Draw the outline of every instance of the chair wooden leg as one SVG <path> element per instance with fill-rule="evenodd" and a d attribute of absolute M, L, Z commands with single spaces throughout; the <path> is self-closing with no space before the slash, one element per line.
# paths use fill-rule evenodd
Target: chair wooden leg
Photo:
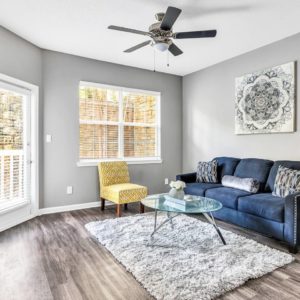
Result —
<path fill-rule="evenodd" d="M 122 207 L 122 205 L 121 204 L 117 204 L 116 207 L 116 211 L 117 217 L 121 217 Z"/>
<path fill-rule="evenodd" d="M 101 211 L 104 211 L 105 205 L 105 199 L 103 198 L 101 198 Z"/>
<path fill-rule="evenodd" d="M 128 204 L 126 204 L 128 203 L 124 204 L 124 210 L 127 210 L 128 208 Z"/>
<path fill-rule="evenodd" d="M 144 213 L 144 206 L 140 201 L 140 213 Z"/>

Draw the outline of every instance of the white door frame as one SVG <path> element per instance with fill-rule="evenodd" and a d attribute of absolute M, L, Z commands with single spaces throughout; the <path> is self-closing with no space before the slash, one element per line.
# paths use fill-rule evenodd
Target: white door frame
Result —
<path fill-rule="evenodd" d="M 39 108 L 39 87 L 33 84 L 8 76 L 4 74 L 0 73 L 0 81 L 20 88 L 29 91 L 30 95 L 30 116 L 31 152 L 31 183 L 30 187 L 31 201 L 30 213 L 23 214 L 20 207 L 12 208 L 4 211 L 0 211 L 0 221 L 4 216 L 6 221 L 0 223 L 0 232 L 34 217 L 38 215 L 39 211 L 39 124 L 38 120 L 39 114 L 38 112 Z"/>

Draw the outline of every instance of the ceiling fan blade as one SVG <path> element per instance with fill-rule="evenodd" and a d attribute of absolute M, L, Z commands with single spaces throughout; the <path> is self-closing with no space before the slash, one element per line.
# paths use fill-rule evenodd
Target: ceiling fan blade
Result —
<path fill-rule="evenodd" d="M 175 56 L 176 56 L 180 55 L 184 52 L 182 51 L 173 43 L 169 46 L 168 50 Z"/>
<path fill-rule="evenodd" d="M 151 40 L 147 41 L 146 41 L 137 45 L 126 50 L 123 52 L 130 53 L 138 49 L 148 45 L 151 43 Z"/>
<path fill-rule="evenodd" d="M 181 12 L 181 9 L 180 9 L 173 7 L 169 6 L 161 23 L 160 27 L 161 29 L 166 31 L 171 30 L 171 29 L 173 25 L 177 19 Z"/>
<path fill-rule="evenodd" d="M 211 38 L 216 36 L 217 32 L 216 30 L 208 30 L 206 31 L 199 31 L 183 32 L 179 32 L 174 34 L 174 38 L 176 39 L 180 39 L 197 38 Z"/>
<path fill-rule="evenodd" d="M 113 25 L 109 25 L 111 26 L 108 26 L 108 30 L 109 29 L 120 31 L 132 33 L 137 34 L 151 36 L 151 33 L 143 31 L 127 28 Z"/>

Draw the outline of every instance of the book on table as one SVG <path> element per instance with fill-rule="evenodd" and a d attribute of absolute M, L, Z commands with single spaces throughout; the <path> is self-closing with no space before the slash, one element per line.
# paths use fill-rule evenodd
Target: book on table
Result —
<path fill-rule="evenodd" d="M 183 199 L 174 198 L 168 195 L 165 195 L 165 200 L 164 204 L 170 207 L 181 210 L 185 210 L 187 206 L 187 201 Z"/>

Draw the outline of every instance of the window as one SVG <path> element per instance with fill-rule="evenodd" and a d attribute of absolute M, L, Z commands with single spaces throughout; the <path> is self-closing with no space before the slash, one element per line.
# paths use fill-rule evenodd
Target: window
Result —
<path fill-rule="evenodd" d="M 160 93 L 156 92 L 145 91 L 85 82 L 80 82 L 79 93 L 80 137 L 80 160 L 79 165 L 96 165 L 98 161 L 109 160 L 125 160 L 129 162 L 139 163 L 150 162 L 160 162 Z"/>
<path fill-rule="evenodd" d="M 30 93 L 29 91 L 0 81 L 0 210 L 9 208 L 18 204 L 28 203 L 29 197 L 29 174 L 29 167 L 27 163 L 30 157 L 27 145 L 29 144 L 29 125 L 28 123 L 29 119 L 28 108 L 29 110 Z"/>

